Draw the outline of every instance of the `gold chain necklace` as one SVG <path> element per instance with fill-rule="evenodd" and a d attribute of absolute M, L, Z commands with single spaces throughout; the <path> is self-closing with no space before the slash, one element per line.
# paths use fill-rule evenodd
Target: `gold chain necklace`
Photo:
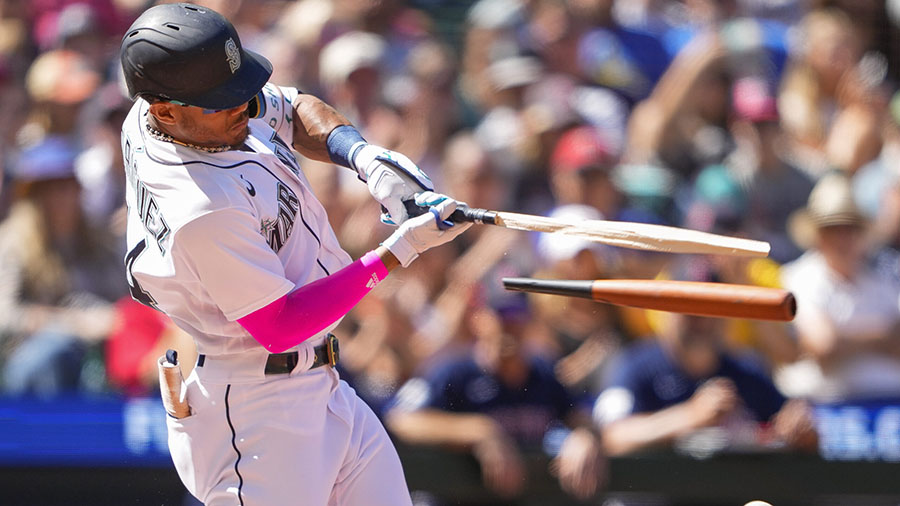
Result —
<path fill-rule="evenodd" d="M 229 145 L 225 145 L 213 147 L 206 147 L 180 141 L 169 135 L 151 126 L 149 122 L 145 122 L 145 126 L 150 136 L 158 140 L 172 143 L 198 150 L 210 153 L 217 153 L 227 151 L 233 148 Z"/>

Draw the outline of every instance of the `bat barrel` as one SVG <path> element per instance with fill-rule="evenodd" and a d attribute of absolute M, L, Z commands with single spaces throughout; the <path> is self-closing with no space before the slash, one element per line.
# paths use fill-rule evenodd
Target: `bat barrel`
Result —
<path fill-rule="evenodd" d="M 704 316 L 786 321 L 792 320 L 796 313 L 796 301 L 790 292 L 780 289 L 754 286 L 720 283 L 656 280 L 595 280 L 592 285 L 592 293 L 595 301 Z"/>
<path fill-rule="evenodd" d="M 784 321 L 791 321 L 796 313 L 796 301 L 791 293 L 780 289 L 731 284 L 659 280 L 596 280 L 592 281 L 570 280 L 541 280 L 526 278 L 503 278 L 504 285 L 507 289 L 588 298 L 599 302 L 657 310 L 704 316 Z"/>
<path fill-rule="evenodd" d="M 528 278 L 503 278 L 502 281 L 504 286 L 507 290 L 569 296 L 592 299 L 593 297 L 593 281 L 587 280 L 548 280 Z"/>

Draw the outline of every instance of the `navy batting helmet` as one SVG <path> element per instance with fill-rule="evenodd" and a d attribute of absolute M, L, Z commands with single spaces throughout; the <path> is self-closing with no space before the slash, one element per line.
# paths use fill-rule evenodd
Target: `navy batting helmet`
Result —
<path fill-rule="evenodd" d="M 207 8 L 187 3 L 157 5 L 145 11 L 130 27 L 123 39 L 121 49 L 121 61 L 128 91 L 132 99 L 141 96 L 153 96 L 178 103 L 211 109 L 227 109 L 239 106 L 253 99 L 266 83 L 272 71 L 271 63 L 259 54 L 243 49 L 237 33 L 232 24 L 220 14 Z"/>

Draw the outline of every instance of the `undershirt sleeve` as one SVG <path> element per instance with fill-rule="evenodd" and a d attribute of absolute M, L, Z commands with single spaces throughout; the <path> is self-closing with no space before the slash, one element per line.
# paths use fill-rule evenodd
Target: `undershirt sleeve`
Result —
<path fill-rule="evenodd" d="M 275 131 L 281 138 L 290 142 L 293 137 L 293 104 L 295 100 L 300 93 L 298 89 L 292 87 L 278 86 L 268 82 L 262 89 L 263 99 L 260 105 L 261 109 L 260 118 Z"/>

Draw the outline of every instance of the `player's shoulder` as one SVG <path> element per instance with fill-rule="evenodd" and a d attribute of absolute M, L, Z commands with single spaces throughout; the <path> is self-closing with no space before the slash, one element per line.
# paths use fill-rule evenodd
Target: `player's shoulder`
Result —
<path fill-rule="evenodd" d="M 658 338 L 644 338 L 635 341 L 625 349 L 622 355 L 624 359 L 631 363 L 643 366 L 648 365 L 666 363 L 667 359 L 665 352 Z"/>
<path fill-rule="evenodd" d="M 545 357 L 535 354 L 527 356 L 532 375 L 540 381 L 557 381 L 553 363 Z"/>
<path fill-rule="evenodd" d="M 755 376 L 767 376 L 769 373 L 769 367 L 764 357 L 756 352 L 747 350 L 749 351 L 733 351 L 721 354 L 720 361 L 723 368 L 730 368 L 743 374 Z"/>
<path fill-rule="evenodd" d="M 470 378 L 485 374 L 485 372 L 469 353 L 456 353 L 449 356 L 445 357 L 433 364 L 426 376 L 429 381 L 433 383 L 448 383 L 458 384 Z"/>
<path fill-rule="evenodd" d="M 259 109 L 256 115 L 255 121 L 266 125 L 270 128 L 283 134 L 292 127 L 293 115 L 292 111 L 293 103 L 300 94 L 298 89 L 291 87 L 279 86 L 270 82 L 265 85 L 260 92 L 258 104 Z"/>
<path fill-rule="evenodd" d="M 614 356 L 610 365 L 609 375 L 611 380 L 621 383 L 632 383 L 641 379 L 651 378 L 658 373 L 671 369 L 672 365 L 660 343 L 657 338 L 646 338 L 633 343 L 622 350 Z"/>
<path fill-rule="evenodd" d="M 123 150 L 127 182 L 137 197 L 139 206 L 148 205 L 158 206 L 166 217 L 168 224 L 174 228 L 201 215 L 220 210 L 244 207 L 251 208 L 244 184 L 239 180 L 239 174 L 227 168 L 241 165 L 252 158 L 234 154 L 224 157 L 215 157 L 210 154 L 153 139 L 144 128 L 146 108 L 136 102 L 123 127 Z"/>
<path fill-rule="evenodd" d="M 824 295 L 823 290 L 827 290 L 831 279 L 827 275 L 828 270 L 823 256 L 817 250 L 811 250 L 806 252 L 798 258 L 782 266 L 780 272 L 780 279 L 782 286 L 791 291 L 807 293 L 817 296 Z"/>

